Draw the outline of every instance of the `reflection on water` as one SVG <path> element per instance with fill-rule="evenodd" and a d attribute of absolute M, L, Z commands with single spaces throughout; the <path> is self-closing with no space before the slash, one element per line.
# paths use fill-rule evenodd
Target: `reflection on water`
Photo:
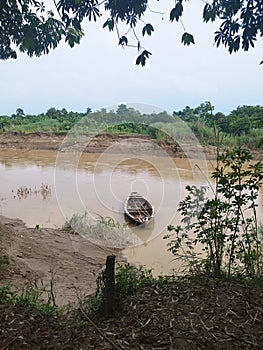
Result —
<path fill-rule="evenodd" d="M 208 174 L 211 169 L 211 164 L 201 160 L 175 159 L 168 157 L 145 156 L 138 154 L 131 155 L 106 153 L 100 154 L 83 154 L 78 159 L 75 154 L 62 154 L 58 157 L 57 152 L 43 151 L 23 151 L 19 153 L 12 150 L 1 152 L 0 159 L 1 180 L 0 185 L 0 207 L 2 215 L 21 218 L 28 226 L 35 227 L 36 225 L 54 227 L 60 227 L 76 213 L 82 214 L 86 212 L 95 219 L 100 216 L 111 217 L 122 225 L 127 226 L 124 213 L 124 202 L 131 191 L 137 191 L 149 199 L 155 208 L 156 212 L 154 219 L 146 226 L 135 226 L 128 224 L 134 238 L 133 246 L 125 250 L 125 254 L 129 261 L 139 264 L 143 264 L 150 268 L 154 268 L 156 273 L 165 272 L 177 267 L 172 255 L 167 250 L 166 241 L 162 238 L 167 232 L 167 224 L 178 224 L 180 220 L 177 211 L 179 201 L 183 199 L 186 193 L 185 188 L 187 184 L 203 185 L 207 184 Z M 35 189 L 40 189 L 43 184 L 47 185 L 48 195 L 26 196 L 20 201 L 16 199 L 12 190 L 24 187 Z"/>

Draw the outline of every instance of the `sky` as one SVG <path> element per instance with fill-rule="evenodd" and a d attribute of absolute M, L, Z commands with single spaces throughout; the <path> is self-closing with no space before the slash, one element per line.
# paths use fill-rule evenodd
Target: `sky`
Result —
<path fill-rule="evenodd" d="M 39 114 L 53 107 L 60 109 L 65 108 L 69 111 L 85 112 L 88 107 L 94 111 L 123 103 L 128 104 L 155 106 L 170 113 L 180 110 L 187 106 L 195 107 L 205 101 L 210 101 L 217 111 L 227 114 L 238 106 L 247 105 L 263 105 L 263 65 L 259 65 L 263 58 L 262 39 L 257 42 L 255 48 L 247 52 L 240 52 L 230 55 L 224 47 L 216 48 L 213 42 L 214 32 L 217 28 L 216 24 L 203 24 L 202 19 L 202 9 L 204 4 L 201 0 L 188 2 L 183 22 L 187 32 L 194 34 L 196 44 L 188 48 L 181 44 L 181 36 L 184 31 L 181 23 L 169 23 L 169 11 L 172 6 L 170 0 L 158 1 L 150 1 L 151 9 L 166 13 L 163 15 L 151 13 L 144 21 L 153 23 L 155 30 L 151 37 L 143 38 L 143 44 L 152 55 L 143 68 L 135 65 L 135 61 L 138 54 L 136 49 L 128 48 L 123 49 L 119 46 L 116 34 L 101 28 L 107 17 L 102 18 L 96 23 L 85 23 L 85 35 L 80 44 L 72 49 L 63 43 L 55 50 L 38 58 L 31 58 L 21 53 L 16 60 L 0 61 L 0 115 L 12 115 L 18 107 L 23 109 L 26 114 Z"/>

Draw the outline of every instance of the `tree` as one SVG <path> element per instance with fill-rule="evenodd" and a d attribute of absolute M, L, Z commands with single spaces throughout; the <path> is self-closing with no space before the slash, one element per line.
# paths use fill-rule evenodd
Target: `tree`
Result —
<path fill-rule="evenodd" d="M 24 110 L 21 108 L 17 108 L 16 112 L 16 116 L 21 118 L 22 117 L 26 116 L 25 115 Z"/>
<path fill-rule="evenodd" d="M 118 105 L 118 107 L 116 113 L 121 116 L 123 117 L 123 116 L 127 115 L 127 114 L 129 111 L 128 107 L 124 104 L 122 104 Z"/>
<path fill-rule="evenodd" d="M 46 115 L 50 118 L 55 119 L 57 118 L 58 110 L 56 108 L 52 107 L 51 108 L 50 107 L 46 113 Z"/>
<path fill-rule="evenodd" d="M 204 101 L 206 102 L 200 104 L 198 107 L 194 108 L 194 109 L 188 106 L 187 106 L 181 111 L 176 112 L 176 111 L 173 112 L 173 116 L 178 116 L 183 120 L 187 122 L 191 122 L 200 121 L 204 123 L 209 126 L 213 126 L 213 113 L 214 107 L 211 103 L 210 101 Z"/>
<path fill-rule="evenodd" d="M 182 111 L 177 111 L 179 112 L 174 111 L 173 114 L 173 116 L 179 116 L 183 121 L 188 122 L 192 122 L 196 120 L 196 117 L 194 113 L 194 108 L 193 110 L 190 106 L 186 106 Z"/>
<path fill-rule="evenodd" d="M 144 66 L 151 53 L 141 45 L 142 37 L 146 35 L 151 35 L 154 31 L 153 25 L 147 22 L 147 14 L 153 12 L 149 6 L 149 1 L 145 0 L 53 0 L 56 10 L 54 11 L 45 7 L 44 3 L 36 0 L 8 0 L 0 2 L 0 59 L 17 58 L 17 49 L 28 54 L 29 56 L 46 54 L 52 49 L 56 48 L 63 38 L 72 47 L 79 42 L 84 33 L 82 27 L 83 20 L 96 21 L 102 14 L 106 14 L 108 18 L 102 27 L 117 33 L 119 45 L 136 47 L 139 53 L 135 64 Z M 218 21 L 219 27 L 215 34 L 215 45 L 225 45 L 230 53 L 235 52 L 242 49 L 246 51 L 255 45 L 258 38 L 263 36 L 263 0 L 208 0 L 204 2 L 203 15 L 203 22 Z M 174 6 L 169 9 L 169 18 L 171 22 L 181 22 L 185 3 L 189 0 L 175 0 Z M 194 43 L 194 36 L 185 30 L 182 36 L 182 43 L 187 46 Z M 135 45 L 130 44 L 131 37 L 136 41 Z"/>
<path fill-rule="evenodd" d="M 249 120 L 252 128 L 262 128 L 263 126 L 263 106 L 250 106 L 244 105 L 246 106 L 239 106 L 234 110 L 231 112 L 230 116 L 233 118 L 240 118 L 247 117 Z"/>

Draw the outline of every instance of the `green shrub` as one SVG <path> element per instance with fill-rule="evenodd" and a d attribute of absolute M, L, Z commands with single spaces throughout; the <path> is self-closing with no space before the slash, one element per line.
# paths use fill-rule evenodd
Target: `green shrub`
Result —
<path fill-rule="evenodd" d="M 263 175 L 263 162 L 251 163 L 252 157 L 248 150 L 239 148 L 234 149 L 218 155 L 216 167 L 212 173 L 212 177 L 215 181 L 215 186 L 209 185 L 212 192 L 211 198 L 206 197 L 207 187 L 187 186 L 188 195 L 180 202 L 178 211 L 182 214 L 182 226 L 169 226 L 168 230 L 175 233 L 166 236 L 165 238 L 173 238 L 168 244 L 170 251 L 177 257 L 183 258 L 187 263 L 188 267 L 208 272 L 215 276 L 220 276 L 225 274 L 229 277 L 233 275 L 241 275 L 251 277 L 262 273 L 262 256 L 263 250 L 262 231 L 259 227 L 256 213 L 258 193 L 262 183 Z"/>

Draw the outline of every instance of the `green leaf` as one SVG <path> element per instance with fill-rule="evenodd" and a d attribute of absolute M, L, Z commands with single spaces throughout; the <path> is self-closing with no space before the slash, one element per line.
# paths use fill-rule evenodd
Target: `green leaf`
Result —
<path fill-rule="evenodd" d="M 107 21 L 103 24 L 103 28 L 108 27 L 109 31 L 113 31 L 114 29 L 114 20 L 111 18 L 107 19 Z"/>
<path fill-rule="evenodd" d="M 216 16 L 216 10 L 215 6 L 209 5 L 211 4 L 206 4 L 203 11 L 203 18 L 204 22 L 206 22 L 207 23 L 210 19 L 212 23 L 214 20 L 215 22 Z"/>
<path fill-rule="evenodd" d="M 174 20 L 174 19 L 178 22 L 183 13 L 183 9 L 182 0 L 180 0 L 171 11 L 170 14 L 170 21 L 173 22 Z"/>
<path fill-rule="evenodd" d="M 193 35 L 190 34 L 186 32 L 182 35 L 182 40 L 181 40 L 183 44 L 189 46 L 192 42 L 192 44 L 196 44 L 195 43 Z"/>
<path fill-rule="evenodd" d="M 136 61 L 136 65 L 138 65 L 145 66 L 146 60 L 147 57 L 148 59 L 150 54 L 151 56 L 151 53 L 149 51 L 145 50 L 137 57 Z"/>
<path fill-rule="evenodd" d="M 136 65 L 140 65 L 145 66 L 145 61 L 146 61 L 145 57 L 141 54 L 137 57 L 136 61 Z"/>
<path fill-rule="evenodd" d="M 85 34 L 80 30 L 78 30 L 72 27 L 70 28 L 68 28 L 67 33 L 65 39 L 65 40 L 69 45 L 71 48 L 74 47 L 75 44 L 79 44 L 81 37 Z"/>
<path fill-rule="evenodd" d="M 147 24 L 143 27 L 142 31 L 143 37 L 145 34 L 146 33 L 150 36 L 154 30 L 153 26 L 149 23 Z"/>
<path fill-rule="evenodd" d="M 146 57 L 149 58 L 149 55 L 152 55 L 149 51 L 145 50 L 141 53 Z"/>
<path fill-rule="evenodd" d="M 126 36 L 121 36 L 123 37 L 120 37 L 119 41 L 119 45 L 127 45 L 128 44 L 128 40 Z"/>

